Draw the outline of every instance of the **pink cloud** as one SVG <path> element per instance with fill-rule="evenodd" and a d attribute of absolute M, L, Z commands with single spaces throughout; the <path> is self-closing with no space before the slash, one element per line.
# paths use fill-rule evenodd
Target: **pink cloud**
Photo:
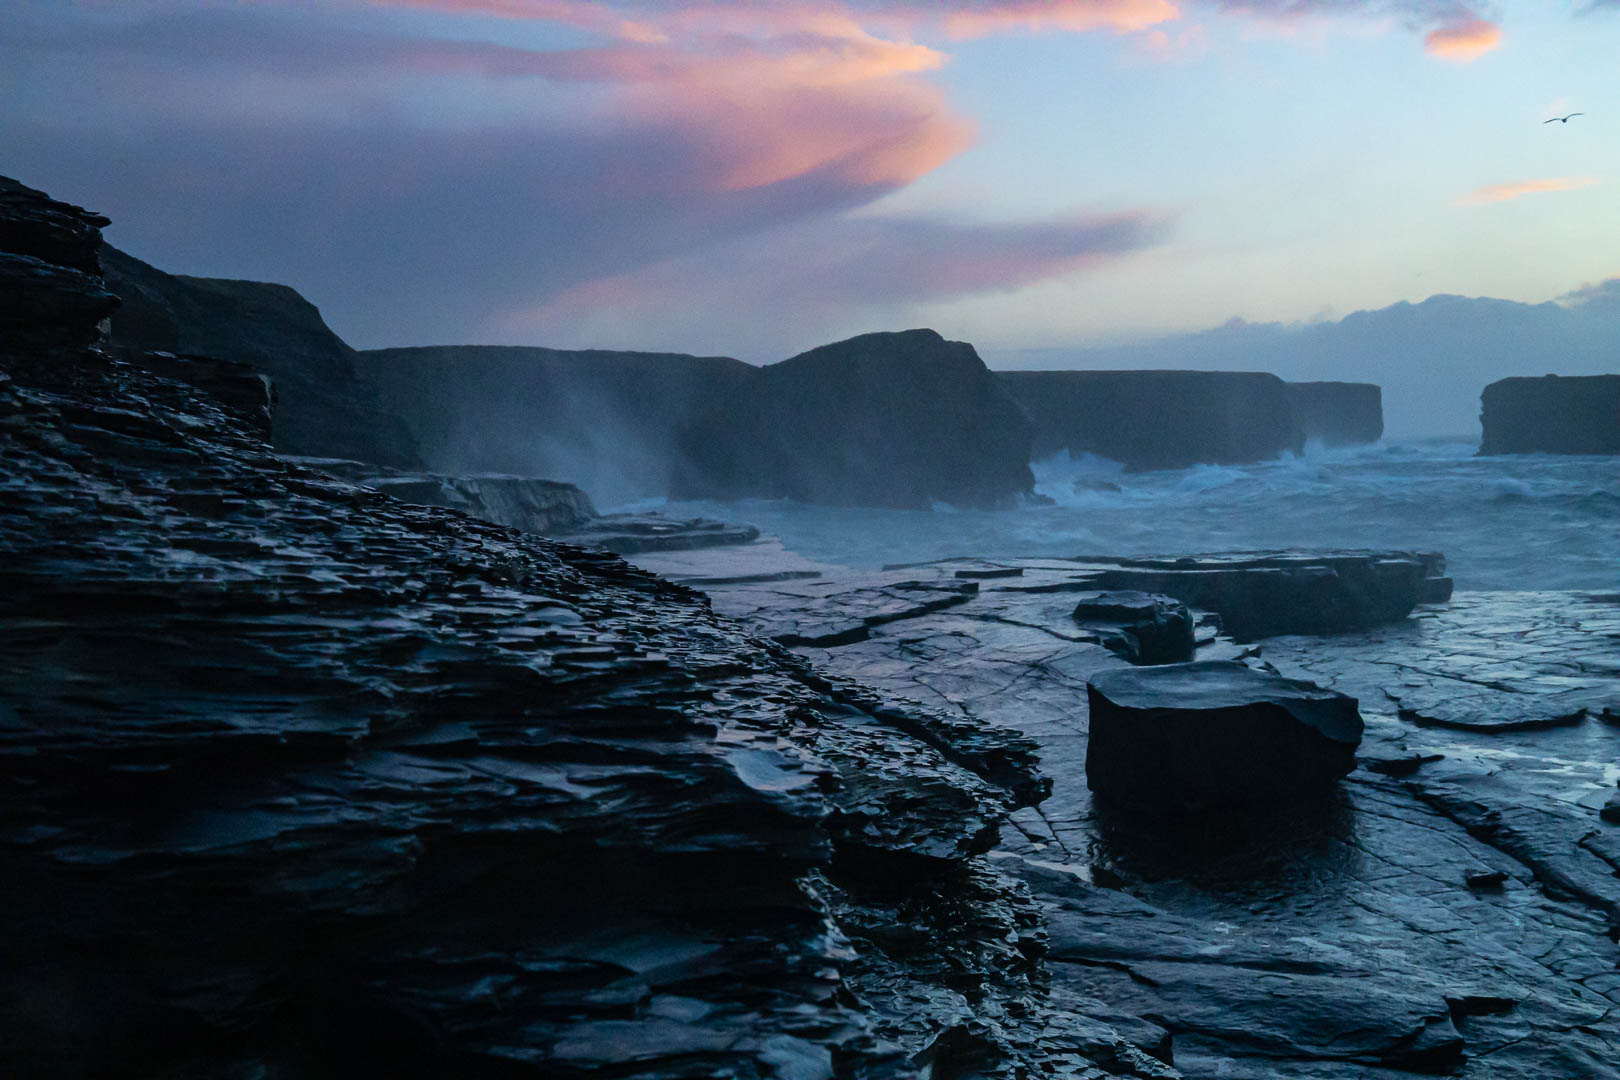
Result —
<path fill-rule="evenodd" d="M 1160 243 L 1168 227 L 1161 216 L 1146 209 L 1017 223 L 976 223 L 927 218 L 849 217 L 782 229 L 573 285 L 537 305 L 514 308 L 490 326 L 500 339 L 640 346 L 659 340 L 682 341 L 682 347 L 720 349 L 773 360 L 764 343 L 794 336 L 806 342 L 855 331 L 896 308 L 1004 292 L 1101 268 Z M 745 321 L 727 317 L 738 310 L 750 313 Z"/>
<path fill-rule="evenodd" d="M 1591 177 L 1567 177 L 1525 180 L 1481 187 L 1457 199 L 1458 205 L 1482 205 L 1508 201 L 1528 195 L 1573 190 L 1595 185 L 1598 181 Z"/>
<path fill-rule="evenodd" d="M 1503 34 L 1499 26 L 1487 20 L 1475 17 L 1465 17 L 1430 31 L 1425 37 L 1424 46 L 1428 54 L 1447 60 L 1463 63 L 1470 62 L 1500 47 Z"/>

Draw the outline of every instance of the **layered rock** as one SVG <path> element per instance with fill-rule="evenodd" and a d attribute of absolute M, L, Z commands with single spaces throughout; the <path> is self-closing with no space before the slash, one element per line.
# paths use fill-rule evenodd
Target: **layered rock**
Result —
<path fill-rule="evenodd" d="M 1381 388 L 1377 384 L 1327 381 L 1291 382 L 1285 384 L 1291 405 L 1307 440 L 1318 440 L 1329 447 L 1374 443 L 1380 440 L 1384 429 Z"/>
<path fill-rule="evenodd" d="M 118 300 L 105 288 L 99 261 L 100 229 L 108 220 L 74 205 L 59 202 L 12 179 L 0 175 L 0 347 L 16 350 L 74 349 L 95 343 L 102 336 L 102 323 L 118 306 Z"/>
<path fill-rule="evenodd" d="M 429 467 L 447 473 L 497 472 L 547 476 L 577 484 L 605 505 L 669 493 L 677 467 L 680 433 L 694 418 L 756 375 L 754 367 L 729 358 L 594 350 L 569 351 L 534 348 L 461 346 L 389 349 L 358 353 L 359 368 L 378 401 L 404 418 L 415 433 Z"/>
<path fill-rule="evenodd" d="M 903 332 L 869 334 L 818 348 L 760 370 L 683 433 L 682 473 L 676 481 L 677 492 L 689 496 L 787 498 L 813 503 L 926 509 L 937 502 L 966 507 L 1006 507 L 1033 489 L 1030 422 L 967 342 L 948 342 L 931 329 Z"/>
<path fill-rule="evenodd" d="M 1114 801 L 1174 813 L 1240 804 L 1272 806 L 1287 800 L 1321 793 L 1354 768 L 1363 725 L 1355 698 L 1228 660 L 1100 672 L 1087 683 L 1090 722 L 1085 773 L 1092 792 Z"/>
<path fill-rule="evenodd" d="M 1010 810 L 1046 794 L 1029 743 L 829 676 L 711 612 L 707 598 L 598 554 L 361 488 L 273 453 L 249 409 L 210 390 L 220 373 L 178 357 L 21 349 L 8 340 L 0 354 L 0 826 L 0 1073 L 22 1076 L 725 1076 L 814 1080 L 952 1075 L 1174 1074 L 1098 1021 L 1042 1030 L 1041 923 L 1028 890 L 984 858 Z"/>
<path fill-rule="evenodd" d="M 1080 625 L 1099 630 L 1103 644 L 1132 663 L 1145 664 L 1177 663 L 1192 660 L 1195 648 L 1193 619 L 1185 604 L 1168 597 L 1134 591 L 1086 593 L 1079 598 L 1072 616 Z"/>
<path fill-rule="evenodd" d="M 1615 375 L 1514 377 L 1493 382 L 1482 391 L 1482 432 L 1481 455 L 1517 453 L 1604 454 L 1620 453 L 1620 373 Z"/>
<path fill-rule="evenodd" d="M 1303 450 L 1305 432 L 1296 418 L 1287 385 L 1278 377 L 1265 373 L 1143 370 L 1139 371 L 1002 371 L 997 376 L 1035 423 L 1034 454 L 1040 459 L 1064 450 L 1074 457 L 1090 454 L 1119 462 L 1132 470 L 1185 468 L 1197 464 L 1245 464 Z"/>
<path fill-rule="evenodd" d="M 1100 1021 L 1187 1076 L 1326 1080 L 1442 1073 L 1472 1080 L 1613 1075 L 1620 1056 L 1615 930 L 1620 913 L 1620 830 L 1600 817 L 1615 784 L 1600 717 L 1620 715 L 1620 676 L 1610 656 L 1620 627 L 1620 596 L 1474 591 L 1406 619 L 1331 638 L 1299 635 L 1241 647 L 1198 626 L 1200 659 L 1259 654 L 1284 673 L 1358 697 L 1365 713 L 1360 768 L 1340 779 L 1327 797 L 1242 814 L 1216 813 L 1173 821 L 1094 799 L 1085 779 L 1091 720 L 1086 681 L 1126 665 L 1071 619 L 1077 593 L 1095 591 L 1088 565 L 1076 560 L 984 557 L 870 573 L 826 566 L 818 579 L 752 579 L 708 584 L 716 608 L 773 635 L 816 625 L 821 643 L 797 646 L 818 665 L 904 697 L 941 705 L 985 733 L 1011 728 L 1037 739 L 1052 795 L 1015 813 L 992 862 L 1027 883 L 1048 939 L 1040 970 L 1050 983 L 1041 1030 L 1078 1035 Z M 1540 730 L 1417 728 L 1397 718 L 1390 694 L 1476 696 L 1489 713 L 1539 712 L 1539 699 L 1569 699 L 1577 689 L 1592 703 L 1584 726 Z M 929 605 L 968 581 L 981 587 L 960 603 Z M 729 569 L 727 552 L 712 552 L 712 573 Z M 700 558 L 684 556 L 686 573 L 702 574 Z M 834 640 L 840 626 L 866 630 Z M 1013 1033 L 1033 1046 L 1028 1024 Z"/>
<path fill-rule="evenodd" d="M 357 380 L 353 352 L 324 322 L 317 308 L 286 285 L 168 274 L 107 245 L 100 250 L 109 289 L 123 301 L 111 322 L 109 347 L 135 354 L 159 351 L 210 356 L 245 365 L 275 380 L 279 404 L 273 443 L 288 454 L 352 459 L 405 468 L 422 466 L 412 433 L 396 415 L 374 404 L 370 391 Z"/>
<path fill-rule="evenodd" d="M 1170 596 L 1203 610 L 1218 613 L 1225 628 L 1241 642 L 1283 634 L 1325 634 L 1361 629 L 1405 618 L 1418 604 L 1443 602 L 1451 596 L 1451 580 L 1444 576 L 1444 557 L 1434 553 L 1344 551 L 1239 553 L 1170 559 L 1120 559 L 1091 579 L 1101 588 L 1149 591 Z"/>

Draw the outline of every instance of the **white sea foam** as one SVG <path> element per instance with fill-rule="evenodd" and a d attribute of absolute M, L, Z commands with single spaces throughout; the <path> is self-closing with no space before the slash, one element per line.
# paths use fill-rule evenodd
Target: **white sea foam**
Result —
<path fill-rule="evenodd" d="M 790 548 L 818 560 L 865 567 L 961 555 L 1170 554 L 1287 547 L 1369 547 L 1444 551 L 1460 589 L 1587 589 L 1614 591 L 1620 584 L 1620 461 L 1613 457 L 1516 456 L 1480 458 L 1470 442 L 1438 440 L 1382 443 L 1353 448 L 1308 447 L 1303 455 L 1246 466 L 1200 466 L 1185 470 L 1127 473 L 1114 462 L 1065 454 L 1034 464 L 1037 493 L 1052 502 L 1011 511 L 938 513 L 809 507 L 786 502 L 670 504 L 666 511 L 746 520 L 782 537 Z"/>

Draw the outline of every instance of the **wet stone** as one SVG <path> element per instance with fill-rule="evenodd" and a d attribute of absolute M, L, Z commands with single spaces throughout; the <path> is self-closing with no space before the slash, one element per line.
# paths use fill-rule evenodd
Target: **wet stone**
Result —
<path fill-rule="evenodd" d="M 1321 792 L 1352 769 L 1363 726 L 1355 698 L 1234 662 L 1205 662 L 1102 672 L 1087 682 L 1091 722 L 1086 758 L 1087 783 L 1097 795 L 1122 803 L 1173 812 L 1233 804 L 1267 804 Z"/>
<path fill-rule="evenodd" d="M 1193 620 L 1185 604 L 1168 597 L 1133 591 L 1087 593 L 1080 597 L 1073 613 L 1074 620 L 1083 626 L 1103 626 L 1101 641 L 1109 649 L 1134 664 L 1163 664 L 1184 662 L 1192 659 L 1195 651 Z"/>

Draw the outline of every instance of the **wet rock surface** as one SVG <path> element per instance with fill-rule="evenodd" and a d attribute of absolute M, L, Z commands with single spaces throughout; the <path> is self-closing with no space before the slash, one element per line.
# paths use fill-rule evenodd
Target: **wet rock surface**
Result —
<path fill-rule="evenodd" d="M 1175 663 L 1192 660 L 1196 646 L 1193 619 L 1185 604 L 1171 598 L 1140 592 L 1126 591 L 1082 594 L 1073 612 L 1074 620 L 1081 625 L 1098 629 L 1103 644 L 1128 661 L 1140 664 Z M 976 574 L 971 570 L 957 570 L 957 577 Z"/>
<path fill-rule="evenodd" d="M 391 498 L 277 458 L 214 399 L 121 362 L 86 359 L 75 371 L 35 370 L 9 356 L 0 404 L 5 458 L 0 664 L 4 674 L 0 859 L 8 887 L 0 1007 L 8 1059 L 26 1075 L 262 1070 L 293 1076 L 386 1062 L 391 1072 L 479 1075 L 522 1064 L 542 1075 L 910 1075 L 907 1059 L 939 1038 L 947 999 L 953 1027 L 1037 994 L 1028 971 L 1040 940 L 1028 895 L 982 858 L 1007 811 L 1037 794 L 1031 754 L 1013 733 L 983 732 L 843 684 L 712 616 L 702 597 L 599 555 Z M 1023 1040 L 977 1032 L 971 1041 L 988 1074 L 1019 1057 Z M 935 942 L 915 962 L 910 940 Z"/>
<path fill-rule="evenodd" d="M 1121 560 L 1097 576 L 1097 582 L 1105 588 L 1136 589 L 1169 595 L 1195 607 L 1220 614 L 1223 626 L 1241 641 L 1288 633 L 1326 634 L 1360 629 L 1404 618 L 1418 603 L 1441 602 L 1450 596 L 1452 582 L 1444 576 L 1444 558 L 1433 553 L 1348 551 L 1342 552 L 1264 552 L 1154 559 Z"/>
<path fill-rule="evenodd" d="M 1089 725 L 1086 755 L 1087 784 L 1099 797 L 1169 815 L 1242 804 L 1280 809 L 1301 797 L 1320 796 L 1353 768 L 1363 726 L 1355 698 L 1233 661 L 1207 661 L 1098 673 L 1087 682 Z"/>
<path fill-rule="evenodd" d="M 1448 606 L 1425 606 L 1388 625 L 1327 636 L 1272 637 L 1251 646 L 1202 636 L 1201 658 L 1262 657 L 1282 673 L 1359 698 L 1365 726 L 1357 767 L 1324 799 L 1245 813 L 1228 812 L 1167 830 L 1163 821 L 1093 800 L 1084 775 L 1091 718 L 1085 683 L 1105 672 L 1143 673 L 1079 631 L 1072 619 L 1074 563 L 1060 560 L 953 560 L 931 568 L 942 590 L 963 570 L 1018 570 L 959 603 L 882 623 L 844 644 L 797 647 L 821 667 L 956 714 L 981 729 L 1011 728 L 1036 740 L 1051 796 L 1014 812 L 992 861 L 1028 886 L 1050 942 L 1043 961 L 1055 997 L 1066 997 L 1190 1077 L 1342 1078 L 1442 1073 L 1467 1077 L 1620 1076 L 1620 950 L 1614 940 L 1620 894 L 1620 829 L 1600 817 L 1620 778 L 1620 733 L 1599 720 L 1620 696 L 1620 606 L 1614 598 L 1555 593 L 1459 593 Z M 768 633 L 841 607 L 851 619 L 875 593 L 873 576 L 823 568 L 819 579 L 712 586 L 715 606 Z M 1534 698 L 1585 694 L 1588 719 L 1562 728 L 1468 730 L 1420 726 L 1400 719 L 1396 695 L 1483 693 L 1502 714 L 1534 708 Z M 891 577 L 927 584 L 928 566 L 891 571 Z"/>
<path fill-rule="evenodd" d="M 212 393 L 209 366 L 82 350 L 22 351 L 7 343 L 0 358 L 0 913 L 0 1071 L 16 1076 L 583 1076 L 792 1078 L 950 1076 L 1175 1076 L 1167 1066 L 1049 984 L 1040 906 L 1025 882 L 989 856 L 1008 814 L 1045 796 L 1030 740 L 846 681 L 714 614 L 703 596 L 598 553 L 394 498 L 275 455 L 252 406 Z"/>
<path fill-rule="evenodd" d="M 0 176 L 0 346 L 18 350 L 43 350 L 81 347 L 95 342 L 100 336 L 100 323 L 118 307 L 118 299 L 105 288 L 99 263 L 100 228 L 109 222 L 103 217 L 55 200 L 8 177 Z"/>

